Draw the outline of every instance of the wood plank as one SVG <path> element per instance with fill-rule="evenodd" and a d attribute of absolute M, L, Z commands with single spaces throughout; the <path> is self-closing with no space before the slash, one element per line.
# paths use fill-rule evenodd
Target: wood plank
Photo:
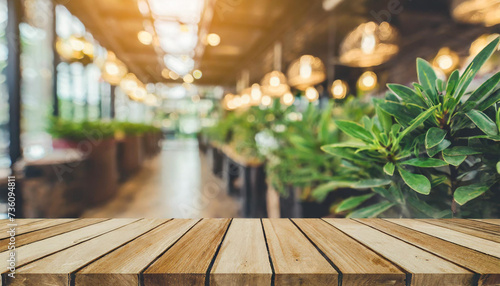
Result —
<path fill-rule="evenodd" d="M 491 224 L 500 225 L 500 219 L 473 219 L 474 221 L 478 221 L 487 223 Z"/>
<path fill-rule="evenodd" d="M 75 274 L 75 285 L 91 285 L 112 286 L 116 285 L 127 286 L 135 286 L 139 285 L 139 274 L 156 258 L 166 251 L 171 246 L 194 225 L 200 220 L 182 219 L 175 219 L 164 224 L 156 228 L 150 232 L 132 241 L 99 259 L 82 269 Z"/>
<path fill-rule="evenodd" d="M 230 219 L 203 219 L 170 248 L 166 253 L 161 256 L 150 266 L 143 272 L 144 282 L 145 285 L 204 285 L 207 271 L 216 252 L 230 223 Z"/>
<path fill-rule="evenodd" d="M 449 223 L 466 227 L 479 230 L 483 232 L 488 232 L 493 234 L 500 235 L 500 225 L 491 224 L 486 222 L 472 220 L 464 219 L 447 219 L 446 221 Z"/>
<path fill-rule="evenodd" d="M 490 255 L 500 258 L 500 244 L 486 239 L 480 238 L 456 231 L 442 227 L 434 225 L 429 224 L 419 220 L 401 219 L 389 219 L 387 220 L 409 228 L 452 242 L 456 244 L 464 246 Z"/>
<path fill-rule="evenodd" d="M 48 228 L 35 231 L 17 236 L 15 244 L 17 248 L 18 247 L 37 241 L 50 237 L 51 237 L 67 232 L 87 226 L 107 220 L 108 219 L 82 219 L 58 225 Z M 6 250 L 9 243 L 9 239 L 0 240 L 0 250 Z"/>
<path fill-rule="evenodd" d="M 427 234 L 422 233 L 388 221 L 379 219 L 364 219 L 358 220 L 362 223 L 412 244 L 464 267 L 481 275 L 479 281 L 478 285 L 500 285 L 500 259 L 479 252 L 435 237 Z"/>
<path fill-rule="evenodd" d="M 48 228 L 53 226 L 75 221 L 75 219 L 44 219 L 46 220 L 37 221 L 29 224 L 18 226 L 16 228 L 16 236 L 19 235 L 31 232 L 37 230 Z M 2 233 L 0 233 L 0 239 L 10 238 L 10 234 L 6 231 Z"/>
<path fill-rule="evenodd" d="M 483 231 L 477 228 L 468 227 L 462 225 L 449 222 L 447 219 L 425 219 L 424 222 L 443 227 L 474 236 L 500 243 L 500 235 L 498 235 L 485 231 Z"/>
<path fill-rule="evenodd" d="M 275 273 L 275 285 L 338 285 L 338 273 L 307 238 L 301 232 L 290 220 L 284 219 L 264 219 L 262 220 L 271 258 Z"/>
<path fill-rule="evenodd" d="M 42 219 L 15 219 L 14 222 L 11 222 L 11 221 L 7 219 L 3 219 L 1 224 L 0 227 L 0 233 L 3 234 L 12 227 L 14 226 L 18 226 L 17 227 L 26 225 L 44 220 Z"/>
<path fill-rule="evenodd" d="M 323 219 L 340 230 L 391 261 L 411 273 L 411 285 L 424 285 L 429 286 L 452 285 L 471 285 L 473 277 L 473 273 L 450 262 L 405 242 L 356 221 L 347 219 Z"/>
<path fill-rule="evenodd" d="M 23 285 L 29 286 L 44 285 L 48 285 L 54 281 L 61 281 L 66 285 L 70 285 L 70 274 L 76 271 L 80 268 L 104 255 L 109 252 L 125 244 L 131 240 L 151 230 L 168 221 L 164 219 L 142 219 L 89 240 L 77 245 L 58 252 L 17 269 L 16 279 L 7 278 L 8 285 L 18 286 Z M 135 253 L 129 253 L 130 256 L 134 257 Z"/>
<path fill-rule="evenodd" d="M 45 239 L 17 248 L 17 253 L 22 254 L 17 256 L 17 268 L 28 263 L 66 248 L 78 244 L 102 234 L 131 223 L 139 219 L 113 219 L 82 228 L 50 238 Z M 9 258 L 9 251 L 5 251 L 0 254 L 0 260 L 5 261 Z M 1 269 L 2 273 L 6 273 L 9 269 Z"/>
<path fill-rule="evenodd" d="M 261 221 L 256 219 L 233 219 L 223 242 L 219 253 L 212 268 L 210 276 L 210 285 L 271 285 L 272 271 L 270 263 Z"/>
<path fill-rule="evenodd" d="M 337 229 L 328 224 L 324 221 L 319 219 L 292 219 L 296 224 L 317 247 L 338 267 L 342 274 L 342 285 L 346 286 L 369 285 L 405 285 L 406 274 L 400 270 L 390 262 Z"/>

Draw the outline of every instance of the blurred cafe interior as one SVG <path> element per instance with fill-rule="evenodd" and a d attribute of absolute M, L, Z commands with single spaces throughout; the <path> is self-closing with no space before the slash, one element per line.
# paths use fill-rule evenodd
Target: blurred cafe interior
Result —
<path fill-rule="evenodd" d="M 473 218 L 500 217 L 500 52 L 497 40 L 500 33 L 500 1 L 494 0 L 131 0 L 0 0 L 0 215 L 5 218 L 13 200 L 18 218 L 104 217 L 196 218 L 205 217 L 344 217 Z"/>

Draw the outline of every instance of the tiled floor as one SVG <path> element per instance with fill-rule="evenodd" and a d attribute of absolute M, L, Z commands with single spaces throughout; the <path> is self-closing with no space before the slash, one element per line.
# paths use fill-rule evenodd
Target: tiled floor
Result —
<path fill-rule="evenodd" d="M 190 218 L 213 217 L 238 217 L 239 204 L 226 194 L 222 181 L 211 173 L 206 163 L 205 157 L 199 153 L 196 140 L 186 139 L 184 140 L 168 141 L 164 143 L 163 150 L 156 158 L 146 161 L 142 169 L 134 176 L 122 184 L 116 198 L 103 205 L 85 212 L 83 217 L 134 217 L 157 218 Z"/>

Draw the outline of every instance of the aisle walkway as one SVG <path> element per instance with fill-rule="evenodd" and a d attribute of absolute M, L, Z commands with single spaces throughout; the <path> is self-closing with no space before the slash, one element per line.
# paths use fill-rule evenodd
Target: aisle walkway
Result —
<path fill-rule="evenodd" d="M 227 196 L 221 180 L 213 175 L 207 167 L 205 157 L 199 153 L 196 140 L 186 139 L 185 140 L 165 141 L 162 152 L 157 158 L 146 161 L 143 167 L 137 174 L 121 185 L 117 198 L 103 205 L 85 212 L 83 217 L 134 217 L 157 218 L 190 218 L 213 217 L 237 217 L 239 206 L 233 199 Z"/>

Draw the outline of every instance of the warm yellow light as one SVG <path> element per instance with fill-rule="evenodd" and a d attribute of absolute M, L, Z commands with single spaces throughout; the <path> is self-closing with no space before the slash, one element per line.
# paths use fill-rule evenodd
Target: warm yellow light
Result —
<path fill-rule="evenodd" d="M 220 44 L 221 40 L 220 36 L 218 34 L 212 33 L 207 35 L 207 43 L 211 46 L 218 46 Z"/>
<path fill-rule="evenodd" d="M 293 104 L 295 100 L 295 98 L 291 92 L 288 92 L 284 94 L 282 98 L 282 103 L 285 105 L 289 106 Z"/>
<path fill-rule="evenodd" d="M 202 76 L 202 72 L 200 70 L 197 70 L 193 71 L 193 77 L 196 79 L 200 79 Z"/>
<path fill-rule="evenodd" d="M 270 85 L 273 87 L 278 87 L 280 84 L 281 83 L 279 78 L 278 76 L 275 76 L 271 77 L 270 81 Z"/>
<path fill-rule="evenodd" d="M 84 41 L 74 36 L 71 36 L 68 41 L 71 47 L 74 51 L 83 51 L 83 50 L 85 47 Z"/>
<path fill-rule="evenodd" d="M 83 53 L 91 57 L 95 56 L 94 55 L 94 48 L 93 44 L 89 42 L 85 42 L 84 44 Z"/>
<path fill-rule="evenodd" d="M 161 74 L 163 78 L 168 79 L 170 78 L 169 74 L 169 70 L 167 69 L 163 69 L 161 73 Z"/>
<path fill-rule="evenodd" d="M 339 79 L 333 82 L 331 90 L 332 94 L 335 99 L 342 99 L 346 96 L 348 91 L 348 87 L 346 83 L 343 81 Z"/>
<path fill-rule="evenodd" d="M 105 65 L 105 69 L 106 73 L 107 73 L 111 76 L 115 76 L 119 74 L 120 73 L 120 69 L 119 68 L 115 62 L 106 62 Z"/>
<path fill-rule="evenodd" d="M 371 90 L 375 88 L 377 84 L 377 77 L 375 73 L 371 71 L 367 71 L 363 73 L 358 80 L 358 86 L 361 90 L 366 91 L 367 91 Z"/>
<path fill-rule="evenodd" d="M 141 43 L 145 45 L 150 45 L 152 43 L 153 39 L 153 38 L 152 34 L 146 31 L 140 31 L 138 34 L 138 38 Z"/>
<path fill-rule="evenodd" d="M 315 87 L 308 87 L 305 91 L 305 96 L 310 102 L 314 102 L 315 101 L 319 98 L 319 94 Z"/>
<path fill-rule="evenodd" d="M 241 101 L 242 105 L 246 105 L 250 104 L 251 99 L 249 95 L 247 94 L 242 94 L 241 97 Z"/>
<path fill-rule="evenodd" d="M 266 95 L 264 95 L 263 97 L 262 95 L 261 101 L 262 105 L 267 106 L 271 105 L 272 101 L 272 98 L 270 96 Z"/>
<path fill-rule="evenodd" d="M 250 92 L 252 102 L 258 102 L 260 101 L 262 97 L 262 93 L 259 84 L 253 84 L 251 88 L 251 94 Z"/>
<path fill-rule="evenodd" d="M 188 74 L 183 77 L 184 82 L 189 84 L 194 82 L 194 79 L 192 75 L 190 74 Z"/>
<path fill-rule="evenodd" d="M 169 72 L 169 76 L 172 80 L 176 80 L 179 79 L 179 75 L 176 73 L 172 71 Z"/>
<path fill-rule="evenodd" d="M 130 98 L 133 100 L 138 101 L 142 101 L 146 98 L 147 94 L 147 92 L 145 88 L 141 86 L 139 86 L 136 88 L 130 93 L 129 94 Z"/>
<path fill-rule="evenodd" d="M 447 47 L 444 47 L 440 49 L 433 62 L 433 65 L 441 70 L 446 73 L 450 73 L 452 70 L 458 66 L 459 60 L 458 54 Z"/>
<path fill-rule="evenodd" d="M 441 55 L 436 59 L 439 67 L 444 70 L 446 70 L 450 69 L 453 65 L 453 60 L 451 56 L 449 55 Z"/>

